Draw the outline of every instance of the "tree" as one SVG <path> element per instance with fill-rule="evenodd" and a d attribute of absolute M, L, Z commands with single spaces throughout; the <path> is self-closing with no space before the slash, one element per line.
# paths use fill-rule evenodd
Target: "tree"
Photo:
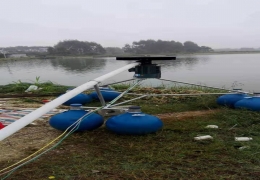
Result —
<path fill-rule="evenodd" d="M 6 58 L 6 55 L 8 52 L 2 49 L 0 51 L 0 58 Z"/>
<path fill-rule="evenodd" d="M 202 53 L 203 52 L 212 52 L 214 50 L 211 48 L 206 46 L 202 46 L 200 48 Z"/>
<path fill-rule="evenodd" d="M 175 52 L 183 52 L 184 51 L 184 47 L 182 43 L 178 42 L 175 42 L 174 46 Z"/>
<path fill-rule="evenodd" d="M 49 54 L 55 54 L 55 49 L 52 47 L 48 47 L 47 51 L 48 51 Z"/>
<path fill-rule="evenodd" d="M 141 40 L 137 42 L 135 41 L 131 44 L 133 45 L 126 44 L 123 49 L 126 52 L 138 54 L 148 54 L 171 53 L 175 53 L 184 51 L 184 47 L 182 43 L 173 41 L 169 41 L 157 40 L 157 41 L 150 39 L 146 40 Z"/>
<path fill-rule="evenodd" d="M 133 49 L 132 48 L 129 44 L 124 44 L 126 45 L 122 48 L 125 53 L 133 53 Z"/>
<path fill-rule="evenodd" d="M 186 41 L 185 43 L 184 41 L 184 48 L 186 52 L 192 52 L 192 53 L 200 51 L 200 47 L 195 43 L 190 41 Z"/>
<path fill-rule="evenodd" d="M 89 45 L 91 49 L 91 52 L 94 54 L 105 54 L 106 52 L 106 51 L 101 45 L 94 42 L 90 42 Z M 88 42 L 84 42 L 87 44 L 88 44 Z"/>
<path fill-rule="evenodd" d="M 54 54 L 63 55 L 68 55 L 72 53 L 64 47 L 60 46 L 61 47 L 56 47 L 54 52 L 56 53 Z"/>
<path fill-rule="evenodd" d="M 53 47 L 53 49 L 48 49 L 50 54 L 52 53 L 56 54 L 65 55 L 94 55 L 103 54 L 107 51 L 99 44 L 94 42 L 81 41 L 75 40 L 66 40 L 60 42 Z"/>
<path fill-rule="evenodd" d="M 124 54 L 124 50 L 118 47 L 106 47 L 105 50 L 106 50 L 106 54 L 111 55 L 117 55 Z"/>

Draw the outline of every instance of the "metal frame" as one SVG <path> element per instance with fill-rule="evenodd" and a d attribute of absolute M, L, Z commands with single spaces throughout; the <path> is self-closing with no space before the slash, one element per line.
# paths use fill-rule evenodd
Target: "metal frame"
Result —
<path fill-rule="evenodd" d="M 106 103 L 101 92 L 100 91 L 98 84 L 96 84 L 95 86 L 94 84 L 94 89 L 95 89 L 98 97 L 103 107 L 104 106 L 106 105 Z"/>
<path fill-rule="evenodd" d="M 32 122 L 43 115 L 47 113 L 58 106 L 62 104 L 71 98 L 75 96 L 84 91 L 93 87 L 97 92 L 99 94 L 99 98 L 103 107 L 101 108 L 107 110 L 111 110 L 111 108 L 117 109 L 122 109 L 122 107 L 118 107 L 116 108 L 116 106 L 139 99 L 143 98 L 147 96 L 154 96 L 156 95 L 154 94 L 146 94 L 148 95 L 140 94 L 136 94 L 142 96 L 134 99 L 119 103 L 113 105 L 113 104 L 130 90 L 140 83 L 141 81 L 140 79 L 131 87 L 127 90 L 119 95 L 116 99 L 111 102 L 107 104 L 105 103 L 102 95 L 98 86 L 99 83 L 124 71 L 132 68 L 139 65 L 141 63 L 135 62 L 137 63 L 132 63 L 111 72 L 83 84 L 59 97 L 52 101 L 46 104 L 32 112 L 6 127 L 0 131 L 0 141 L 8 137 Z M 241 91 L 233 90 L 228 90 L 223 88 L 219 88 L 188 83 L 176 81 L 161 79 L 160 80 L 175 82 L 192 85 L 211 88 L 218 89 L 226 90 L 231 92 L 244 93 L 250 94 L 251 93 Z M 160 94 L 165 96 L 168 95 L 173 95 L 178 96 L 183 95 L 187 95 L 191 96 L 191 94 L 179 94 L 181 95 L 173 94 Z M 199 94 L 196 95 L 204 95 L 217 94 L 215 93 L 203 93 Z"/>
<path fill-rule="evenodd" d="M 76 88 L 68 92 L 48 103 L 39 108 L 25 116 L 21 118 L 17 121 L 2 129 L 1 128 L 0 135 L 0 141 L 1 141 L 10 136 L 24 127 L 31 123 L 38 118 L 47 113 L 58 106 L 62 104 L 73 97 L 86 90 L 89 89 L 105 80 L 118 74 L 124 71 L 141 64 L 136 62 L 137 63 L 132 63 L 122 67 L 104 75 L 97 78 L 79 86 Z"/>
<path fill-rule="evenodd" d="M 97 93 L 101 103 L 104 108 L 98 112 L 102 115 L 105 116 L 110 116 L 115 115 L 126 112 L 128 108 L 131 105 L 121 106 L 121 105 L 140 99 L 147 97 L 156 96 L 193 96 L 212 95 L 219 95 L 230 94 L 234 94 L 234 92 L 239 93 L 243 93 L 252 94 L 248 92 L 244 92 L 239 89 L 235 90 L 234 88 L 233 90 L 215 87 L 201 85 L 177 81 L 170 80 L 164 79 L 159 79 L 157 80 L 168 81 L 175 83 L 178 83 L 190 85 L 203 87 L 215 89 L 224 90 L 231 92 L 229 93 L 207 93 L 187 94 L 142 94 L 132 93 L 128 93 L 129 90 L 134 88 L 137 85 L 143 80 L 145 80 L 146 79 L 141 79 L 135 83 L 127 90 L 121 93 L 120 97 L 117 100 L 122 97 L 126 94 L 140 96 L 135 98 L 134 98 L 115 104 L 114 105 L 115 102 L 105 105 L 105 103 L 102 95 L 99 88 L 98 89 L 98 85 L 95 85 L 94 87 Z M 108 86 L 114 84 L 116 84 L 129 81 L 135 79 L 129 79 L 131 80 L 120 81 L 105 85 Z M 88 107 L 86 106 L 82 108 L 85 109 L 94 109 L 98 107 Z M 101 91 L 105 91 L 107 90 L 103 90 Z"/>

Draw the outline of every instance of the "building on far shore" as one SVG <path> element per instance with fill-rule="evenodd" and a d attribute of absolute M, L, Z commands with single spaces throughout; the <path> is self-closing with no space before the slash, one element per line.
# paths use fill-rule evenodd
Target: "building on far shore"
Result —
<path fill-rule="evenodd" d="M 16 58 L 27 57 L 27 55 L 25 54 L 7 54 L 7 58 Z"/>
<path fill-rule="evenodd" d="M 258 50 L 254 48 L 250 48 L 244 47 L 239 49 L 241 50 L 239 51 L 256 51 Z"/>
<path fill-rule="evenodd" d="M 48 52 L 48 47 L 42 47 L 41 49 L 40 47 L 38 51 L 41 52 Z"/>

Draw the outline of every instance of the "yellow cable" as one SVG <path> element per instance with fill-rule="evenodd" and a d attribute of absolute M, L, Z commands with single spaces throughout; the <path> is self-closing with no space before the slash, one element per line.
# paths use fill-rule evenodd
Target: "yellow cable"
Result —
<path fill-rule="evenodd" d="M 33 156 L 44 149 L 49 146 L 53 143 L 58 139 L 62 137 L 68 130 L 67 128 L 63 133 L 53 140 L 43 147 L 32 154 L 16 163 L 5 168 L 1 170 L 0 171 L 1 172 L 2 172 L 20 163 L 24 161 Z"/>
<path fill-rule="evenodd" d="M 88 111 L 90 112 L 86 114 L 80 118 L 76 121 L 70 126 L 60 135 L 56 138 L 43 147 L 32 154 L 23 159 L 18 162 L 16 162 L 16 163 L 5 168 L 1 170 L 0 169 L 0 173 L 20 163 L 24 161 L 33 156 L 44 149 L 49 146 L 64 135 L 65 135 L 65 134 L 69 129 L 71 126 L 75 125 L 76 122 L 84 118 L 85 116 L 91 114 L 89 113 L 93 113 L 93 111 Z M 98 109 L 94 110 L 94 112 L 98 110 L 99 109 L 101 108 L 96 108 Z"/>
<path fill-rule="evenodd" d="M 44 149 L 49 146 L 64 135 L 69 129 L 70 127 L 74 125 L 74 123 L 69 127 L 59 136 L 43 147 L 32 154 L 23 159 L 18 162 L 16 162 L 16 163 L 9 166 L 1 170 L 0 169 L 0 173 L 20 163 L 24 161 L 33 156 Z M 81 119 L 83 118 L 90 113 L 90 114 L 94 112 L 99 111 L 97 110 L 104 108 L 102 107 L 104 106 L 100 107 L 94 110 L 90 111 L 88 111 L 90 112 L 86 114 L 77 120 L 75 123 Z M 119 96 L 109 103 L 110 104 L 112 104 L 118 100 L 121 96 Z M 138 84 L 137 82 L 135 85 L 127 89 L 125 92 L 127 92 L 133 88 L 136 87 L 134 86 Z"/>

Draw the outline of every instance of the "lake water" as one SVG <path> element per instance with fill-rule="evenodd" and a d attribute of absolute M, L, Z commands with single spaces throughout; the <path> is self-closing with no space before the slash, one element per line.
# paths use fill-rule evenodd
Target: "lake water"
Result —
<path fill-rule="evenodd" d="M 177 56 L 177 60 L 173 61 L 155 61 L 154 63 L 160 64 L 162 68 L 162 78 L 167 79 L 211 86 L 230 88 L 235 87 L 251 92 L 260 91 L 260 86 L 259 82 L 260 74 L 260 54 L 225 54 L 221 55 L 187 55 Z M 64 85 L 79 85 L 125 65 L 131 63 L 128 61 L 117 61 L 113 58 L 107 58 L 83 59 L 52 59 L 18 60 L 0 61 L 0 84 L 2 85 L 14 82 L 20 80 L 24 82 L 34 82 L 37 76 L 40 76 L 40 81 L 52 81 L 52 82 Z M 112 78 L 108 79 L 105 83 L 114 82 L 133 78 L 133 72 L 126 71 Z M 148 81 L 147 84 L 150 85 L 158 84 L 160 81 Z"/>

